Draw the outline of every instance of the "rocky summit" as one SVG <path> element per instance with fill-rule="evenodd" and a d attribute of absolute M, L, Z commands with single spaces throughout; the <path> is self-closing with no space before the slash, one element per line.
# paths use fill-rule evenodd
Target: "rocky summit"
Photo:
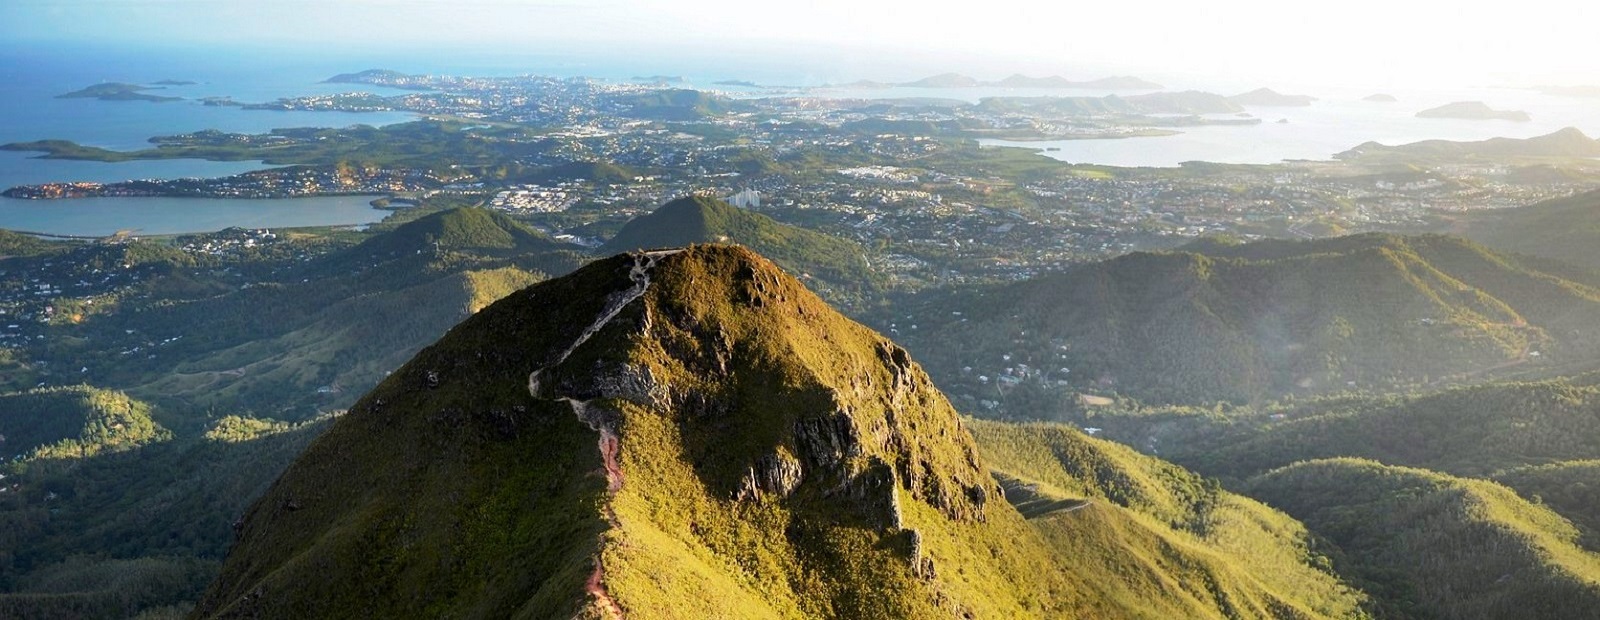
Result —
<path fill-rule="evenodd" d="M 848 618 L 1134 616 L 1147 607 L 1195 616 L 1314 617 L 1336 615 L 1230 569 L 1217 569 L 1219 552 L 1178 534 L 1122 507 L 1065 499 L 1025 517 L 1009 504 L 961 418 L 901 347 L 839 314 L 774 265 L 743 247 L 697 246 L 618 255 L 510 295 L 463 322 L 364 397 L 308 448 L 236 526 L 238 542 L 192 617 Z M 1337 579 L 1298 563 L 1321 593 L 1339 590 Z M 1118 565 L 1119 577 L 1080 567 Z"/>

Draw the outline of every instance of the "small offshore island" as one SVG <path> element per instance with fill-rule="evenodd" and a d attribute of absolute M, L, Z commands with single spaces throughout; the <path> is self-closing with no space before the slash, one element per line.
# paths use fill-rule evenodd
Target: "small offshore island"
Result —
<path fill-rule="evenodd" d="M 151 90 L 160 90 L 160 87 L 114 82 L 108 82 L 89 86 L 79 90 L 55 96 L 60 99 L 81 98 L 91 98 L 108 101 L 134 101 L 165 102 L 181 100 L 181 97 L 154 95 L 143 92 Z M 164 81 L 157 84 L 172 85 L 183 85 L 172 81 Z"/>
<path fill-rule="evenodd" d="M 1525 111 L 1495 110 L 1480 101 L 1465 101 L 1452 103 L 1419 112 L 1414 116 L 1421 118 L 1436 118 L 1478 120 L 1505 120 L 1519 122 L 1526 122 L 1531 120 L 1531 116 Z"/>
<path fill-rule="evenodd" d="M 1281 94 L 1269 88 L 1262 88 L 1230 97 L 1228 99 L 1238 104 L 1243 105 L 1267 107 L 1304 107 L 1309 106 L 1318 99 L 1313 96 Z"/>

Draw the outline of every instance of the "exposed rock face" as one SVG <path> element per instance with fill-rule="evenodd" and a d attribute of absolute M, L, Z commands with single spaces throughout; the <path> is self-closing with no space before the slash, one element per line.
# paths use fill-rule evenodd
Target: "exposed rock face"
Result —
<path fill-rule="evenodd" d="M 803 473 L 800 462 L 793 457 L 779 451 L 762 457 L 748 469 L 746 475 L 736 496 L 737 500 L 750 500 L 769 496 L 779 498 L 788 497 L 802 481 Z"/>
<path fill-rule="evenodd" d="M 938 583 L 924 538 L 929 518 L 971 524 L 986 520 L 992 481 L 954 410 L 903 349 L 843 317 L 770 263 L 742 248 L 701 247 L 623 255 L 512 295 L 473 316 L 368 396 L 298 463 L 240 526 L 240 547 L 199 616 L 403 615 L 442 607 L 431 595 L 395 595 L 399 582 L 441 584 L 441 598 L 491 582 L 507 596 L 493 609 L 571 610 L 602 617 L 634 612 L 655 597 L 637 577 L 691 553 L 793 574 L 713 578 L 696 572 L 720 568 L 715 561 L 674 577 L 697 585 L 672 595 L 682 604 L 709 584 L 740 583 L 752 601 L 783 598 L 784 616 L 857 616 L 871 600 L 853 594 L 859 574 L 834 570 L 841 558 L 873 564 L 875 574 L 928 592 L 898 599 L 895 609 L 955 609 Z M 356 590 L 386 593 L 384 607 L 322 606 Z M 816 578 L 839 598 L 815 604 L 786 585 Z M 494 567 L 526 563 L 541 581 L 522 584 Z M 426 538 L 439 558 L 399 543 Z M 303 576 L 330 571 L 338 578 L 320 584 Z"/>

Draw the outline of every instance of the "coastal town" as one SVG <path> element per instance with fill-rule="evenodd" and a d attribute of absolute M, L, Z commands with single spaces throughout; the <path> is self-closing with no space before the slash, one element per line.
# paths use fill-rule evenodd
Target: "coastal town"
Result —
<path fill-rule="evenodd" d="M 1370 163 L 1359 158 L 1257 165 L 1192 164 L 1173 168 L 1120 168 L 1059 162 L 1031 149 L 984 146 L 982 137 L 1060 138 L 1063 127 L 1084 135 L 1199 124 L 1259 122 L 1227 98 L 1203 93 L 1157 93 L 1119 98 L 990 98 L 974 104 L 947 101 L 838 99 L 791 93 L 762 97 L 716 90 L 690 90 L 673 81 L 628 82 L 548 77 L 477 78 L 369 71 L 332 77 L 331 82 L 408 91 L 388 96 L 360 92 L 294 98 L 244 106 L 263 109 L 412 112 L 421 120 L 375 128 L 285 129 L 257 135 L 208 131 L 152 138 L 153 149 L 122 154 L 54 142 L 4 145 L 9 150 L 45 150 L 51 157 L 261 159 L 279 166 L 222 178 L 49 183 L 5 189 L 5 197 L 40 200 L 103 197 L 281 198 L 366 194 L 397 206 L 475 203 L 508 213 L 555 235 L 589 240 L 680 195 L 705 192 L 784 221 L 858 241 L 874 251 L 875 267 L 901 286 L 1012 279 L 1133 250 L 1170 248 L 1201 236 L 1309 238 L 1366 231 L 1427 232 L 1452 214 L 1525 205 L 1597 186 L 1594 176 L 1547 171 L 1549 162 L 1434 158 L 1403 167 Z"/>

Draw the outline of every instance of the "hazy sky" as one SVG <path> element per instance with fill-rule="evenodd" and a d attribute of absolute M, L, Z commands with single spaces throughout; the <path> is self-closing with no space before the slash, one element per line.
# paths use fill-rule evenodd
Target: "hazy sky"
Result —
<path fill-rule="evenodd" d="M 633 50 L 643 55 L 683 53 L 703 55 L 761 53 L 847 57 L 856 52 L 881 60 L 901 55 L 903 71 L 946 63 L 970 73 L 990 69 L 993 78 L 1014 70 L 1084 77 L 1103 71 L 1214 75 L 1233 79 L 1379 86 L 1412 80 L 1473 85 L 1519 83 L 1600 84 L 1600 43 L 1593 30 L 1600 11 L 1576 0 L 1520 0 L 1494 3 L 1397 0 L 1217 0 L 1213 2 L 1128 0 L 1086 2 L 998 0 L 947 2 L 923 0 L 817 0 L 805 3 L 733 0 L 0 0 L 0 35 L 11 41 L 84 41 L 346 46 L 371 51 L 396 47 L 497 49 L 512 52 Z M 899 79 L 909 75 L 854 75 L 858 78 Z"/>

